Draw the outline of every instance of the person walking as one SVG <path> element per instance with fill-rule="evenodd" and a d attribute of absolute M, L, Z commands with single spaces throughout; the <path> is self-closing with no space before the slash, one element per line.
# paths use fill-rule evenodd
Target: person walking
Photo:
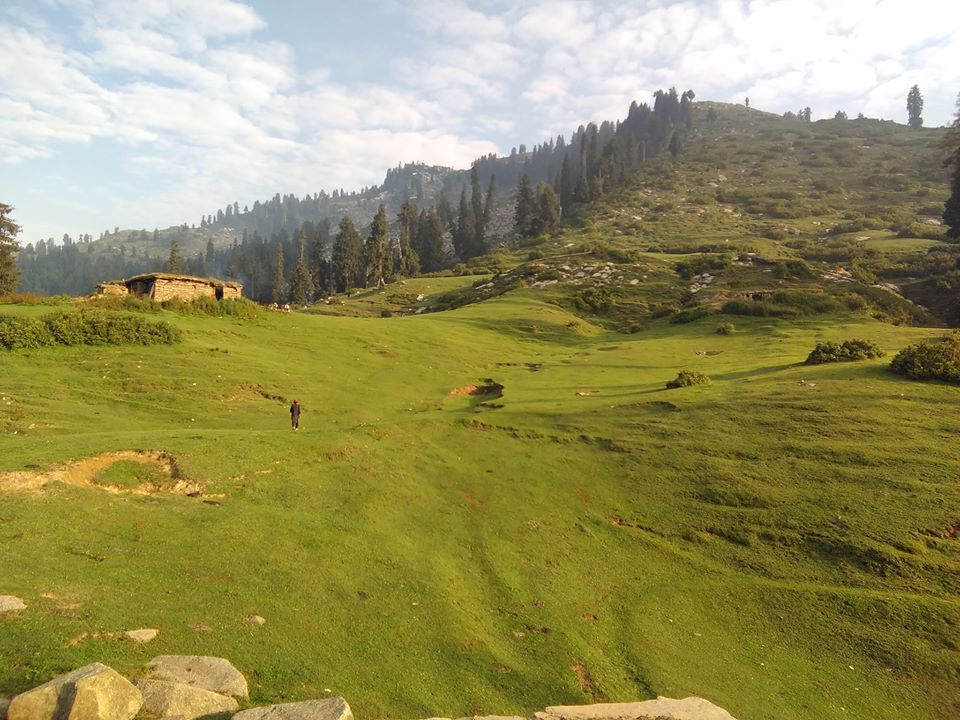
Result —
<path fill-rule="evenodd" d="M 299 404 L 297 399 L 294 399 L 290 407 L 290 411 L 292 428 L 296 431 L 299 427 L 299 423 L 301 412 L 301 408 Z"/>

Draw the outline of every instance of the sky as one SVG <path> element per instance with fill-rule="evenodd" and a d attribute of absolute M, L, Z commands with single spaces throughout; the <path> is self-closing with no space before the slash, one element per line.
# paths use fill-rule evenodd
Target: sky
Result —
<path fill-rule="evenodd" d="M 21 226 L 20 243 L 120 228 L 150 229 L 199 220 L 234 201 L 243 206 L 282 193 L 304 194 L 380 184 L 388 167 L 415 161 L 466 168 L 479 155 L 542 143 L 590 121 L 623 119 L 632 100 L 651 102 L 657 88 L 694 89 L 697 99 L 743 103 L 778 114 L 810 105 L 815 120 L 840 111 L 906 122 L 906 92 L 916 83 L 923 94 L 925 126 L 951 123 L 960 86 L 960 3 L 943 0 L 563 0 L 352 0 L 348 2 L 281 0 L 1 0 L 0 5 L 0 202 L 15 206 L 11 218 Z"/>

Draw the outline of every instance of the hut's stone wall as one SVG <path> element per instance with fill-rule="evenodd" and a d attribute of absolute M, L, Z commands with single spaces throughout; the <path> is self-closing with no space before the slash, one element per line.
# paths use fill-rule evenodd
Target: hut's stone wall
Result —
<path fill-rule="evenodd" d="M 186 301 L 190 301 L 202 297 L 216 297 L 216 289 L 212 284 L 182 280 L 158 278 L 153 281 L 152 298 L 160 302 L 176 298 Z"/>
<path fill-rule="evenodd" d="M 240 299 L 242 296 L 241 287 L 232 285 L 223 285 L 223 299 Z"/>

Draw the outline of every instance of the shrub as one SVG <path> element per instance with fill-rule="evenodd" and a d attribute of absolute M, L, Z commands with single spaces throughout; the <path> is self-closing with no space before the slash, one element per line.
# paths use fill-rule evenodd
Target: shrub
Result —
<path fill-rule="evenodd" d="M 678 374 L 676 378 L 666 383 L 666 388 L 671 389 L 709 383 L 710 381 L 709 377 L 704 374 L 693 371 L 685 370 L 681 370 Z"/>
<path fill-rule="evenodd" d="M 806 359 L 805 364 L 819 364 L 833 362 L 865 360 L 883 357 L 885 353 L 879 346 L 872 342 L 860 339 L 852 339 L 841 343 L 827 342 L 818 343 Z"/>
<path fill-rule="evenodd" d="M 712 308 L 705 306 L 697 306 L 692 308 L 688 308 L 680 311 L 669 318 L 670 324 L 686 324 L 707 316 L 713 314 Z"/>
<path fill-rule="evenodd" d="M 719 271 L 730 266 L 732 259 L 728 254 L 708 254 L 680 261 L 675 264 L 675 271 L 684 279 L 689 279 L 706 271 Z"/>
<path fill-rule="evenodd" d="M 0 345 L 8 349 L 34 348 L 58 344 L 73 345 L 171 344 L 182 340 L 182 334 L 179 329 L 163 321 L 151 321 L 136 317 L 111 313 L 98 309 L 85 308 L 78 311 L 60 311 L 35 319 L 7 317 L 0 318 Z"/>
<path fill-rule="evenodd" d="M 716 334 L 727 335 L 732 335 L 735 331 L 735 325 L 732 323 L 725 322 L 719 324 L 716 329 Z"/>
<path fill-rule="evenodd" d="M 41 320 L 6 316 L 0 316 L 0 346 L 9 349 L 31 349 L 55 344 L 55 340 L 47 327 Z"/>
<path fill-rule="evenodd" d="M 380 311 L 380 317 L 384 318 L 388 318 L 393 317 L 393 313 L 390 309 L 386 308 L 385 308 Z"/>
<path fill-rule="evenodd" d="M 912 379 L 936 379 L 960 385 L 960 332 L 932 341 L 924 341 L 904 348 L 891 361 L 890 368 L 893 372 Z"/>

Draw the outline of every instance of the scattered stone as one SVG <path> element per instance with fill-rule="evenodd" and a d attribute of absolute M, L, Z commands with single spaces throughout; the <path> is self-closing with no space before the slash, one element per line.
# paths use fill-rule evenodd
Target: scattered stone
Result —
<path fill-rule="evenodd" d="M 240 712 L 233 716 L 233 720 L 353 720 L 352 711 L 344 698 L 339 697 L 325 699 L 283 704 L 254 708 Z"/>
<path fill-rule="evenodd" d="M 156 629 L 145 629 L 128 630 L 123 633 L 123 637 L 135 643 L 141 644 L 149 642 L 156 638 L 160 631 Z"/>
<path fill-rule="evenodd" d="M 216 657 L 165 655 L 155 657 L 147 664 L 148 676 L 152 679 L 165 680 L 193 686 L 216 693 L 248 699 L 248 688 L 246 679 L 228 660 Z"/>
<path fill-rule="evenodd" d="M 7 720 L 59 720 L 64 717 L 73 720 L 131 720 L 138 712 L 143 704 L 140 691 L 114 670 L 100 663 L 94 663 L 57 677 L 38 687 L 16 696 L 10 702 L 7 712 Z"/>
<path fill-rule="evenodd" d="M 737 720 L 723 709 L 700 697 L 689 697 L 681 700 L 659 697 L 655 700 L 630 703 L 608 703 L 578 706 L 552 706 L 534 714 L 534 720 Z"/>
<path fill-rule="evenodd" d="M 16 612 L 25 609 L 26 605 L 23 600 L 15 596 L 7 595 L 0 595 L 0 613 L 7 612 Z"/>
<path fill-rule="evenodd" d="M 238 708 L 238 703 L 234 698 L 187 684 L 162 680 L 136 680 L 136 686 L 143 696 L 143 708 L 146 712 L 162 718 L 179 715 L 189 720 L 217 713 L 235 712 Z"/>
<path fill-rule="evenodd" d="M 258 625 L 261 626 L 266 624 L 267 620 L 261 616 L 257 615 L 251 615 L 246 618 L 247 623 Z"/>

